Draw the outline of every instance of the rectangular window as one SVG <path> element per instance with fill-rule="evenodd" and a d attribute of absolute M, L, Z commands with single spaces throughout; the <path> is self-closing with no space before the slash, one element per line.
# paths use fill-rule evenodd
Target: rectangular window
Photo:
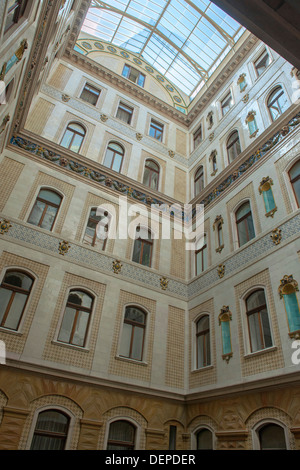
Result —
<path fill-rule="evenodd" d="M 150 126 L 149 135 L 154 138 L 161 142 L 162 142 L 163 136 L 163 132 L 164 126 L 156 121 L 152 120 L 151 121 Z"/>
<path fill-rule="evenodd" d="M 18 23 L 19 19 L 23 16 L 28 2 L 28 0 L 9 0 L 8 3 L 7 15 L 6 19 L 5 28 L 4 32 L 8 31 L 14 24 Z"/>
<path fill-rule="evenodd" d="M 222 115 L 225 116 L 231 108 L 233 104 L 233 101 L 232 96 L 230 91 L 226 96 L 221 102 Z"/>
<path fill-rule="evenodd" d="M 126 78 L 133 82 L 142 87 L 144 87 L 145 79 L 145 75 L 140 72 L 136 69 L 126 64 L 125 63 L 122 73 L 122 75 Z"/>
<path fill-rule="evenodd" d="M 259 76 L 264 72 L 269 65 L 270 63 L 270 57 L 267 51 L 265 50 L 263 53 L 254 63 L 257 74 Z"/>
<path fill-rule="evenodd" d="M 202 139 L 202 126 L 200 125 L 199 127 L 193 135 L 194 149 L 201 143 Z"/>
<path fill-rule="evenodd" d="M 121 102 L 119 104 L 116 117 L 124 122 L 128 124 L 131 124 L 133 113 L 133 108 L 130 107 Z"/>
<path fill-rule="evenodd" d="M 80 98 L 81 99 L 95 106 L 97 103 L 98 99 L 100 95 L 100 91 L 94 87 L 86 83 L 82 91 Z"/>
<path fill-rule="evenodd" d="M 173 425 L 170 425 L 169 430 L 169 450 L 176 450 L 176 441 L 177 427 Z"/>

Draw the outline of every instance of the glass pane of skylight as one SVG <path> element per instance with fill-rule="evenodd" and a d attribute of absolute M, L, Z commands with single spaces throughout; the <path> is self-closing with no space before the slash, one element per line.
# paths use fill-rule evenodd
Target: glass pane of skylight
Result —
<path fill-rule="evenodd" d="M 189 94 L 195 90 L 199 85 L 203 86 L 203 75 L 195 69 L 193 61 L 209 76 L 223 57 L 229 51 L 233 44 L 231 38 L 239 39 L 241 32 L 241 28 L 239 24 L 209 0 L 92 0 L 91 7 L 88 12 L 81 31 L 140 55 L 159 72 L 163 74 L 184 92 Z"/>

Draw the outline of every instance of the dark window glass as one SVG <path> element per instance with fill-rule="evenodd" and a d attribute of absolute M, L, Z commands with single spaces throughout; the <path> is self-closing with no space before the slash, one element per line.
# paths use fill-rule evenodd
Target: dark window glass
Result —
<path fill-rule="evenodd" d="M 194 181 L 194 186 L 195 196 L 197 196 L 204 188 L 204 170 L 202 165 L 197 171 L 195 174 Z"/>
<path fill-rule="evenodd" d="M 197 275 L 198 275 L 207 269 L 207 250 L 206 235 L 204 235 L 204 238 L 203 243 L 200 249 L 196 250 L 195 254 L 196 270 L 195 268 L 196 274 Z"/>
<path fill-rule="evenodd" d="M 173 425 L 170 425 L 169 430 L 169 450 L 176 450 L 176 443 L 177 427 Z"/>
<path fill-rule="evenodd" d="M 163 136 L 163 130 L 164 126 L 161 124 L 153 120 L 151 120 L 150 126 L 149 135 L 159 141 L 162 142 Z"/>
<path fill-rule="evenodd" d="M 40 191 L 30 215 L 27 222 L 37 226 L 51 231 L 55 222 L 62 198 L 60 195 L 53 191 L 46 189 L 39 190 Z"/>
<path fill-rule="evenodd" d="M 116 421 L 110 424 L 108 440 L 107 446 L 107 450 L 134 450 L 135 434 L 135 427 L 130 423 L 124 420 L 119 420 L 121 421 Z"/>
<path fill-rule="evenodd" d="M 116 117 L 124 122 L 128 124 L 131 124 L 131 122 L 133 114 L 133 108 L 130 107 L 122 103 L 120 103 L 118 108 Z"/>
<path fill-rule="evenodd" d="M 255 237 L 255 234 L 253 220 L 249 201 L 240 207 L 236 213 L 236 219 L 238 234 L 239 246 L 243 245 Z"/>
<path fill-rule="evenodd" d="M 70 292 L 66 306 L 63 319 L 58 337 L 58 341 L 78 346 L 84 347 L 85 345 L 93 303 L 93 298 L 88 294 L 79 290 L 75 290 Z"/>
<path fill-rule="evenodd" d="M 137 84 L 142 87 L 144 87 L 145 79 L 145 75 L 140 72 L 136 69 L 126 64 L 125 63 L 123 70 L 122 75 L 131 81 Z"/>
<path fill-rule="evenodd" d="M 253 352 L 267 348 L 272 346 L 272 340 L 269 319 L 264 290 L 257 290 L 249 296 L 246 300 L 246 304 L 248 323 L 250 342 L 251 351 Z"/>
<path fill-rule="evenodd" d="M 157 163 L 156 163 L 152 160 L 146 160 L 143 180 L 143 184 L 144 184 L 152 189 L 158 190 L 159 176 L 159 167 Z"/>
<path fill-rule="evenodd" d="M 118 144 L 114 142 L 110 142 L 107 148 L 104 161 L 104 165 L 109 168 L 117 172 L 120 172 L 123 160 L 124 154 L 124 149 Z"/>
<path fill-rule="evenodd" d="M 212 450 L 213 448 L 213 437 L 211 431 L 207 429 L 201 429 L 197 434 L 197 450 Z"/>
<path fill-rule="evenodd" d="M 13 0 L 9 0 L 8 3 L 8 7 L 4 32 L 5 32 L 12 26 L 17 23 L 18 23 L 19 19 L 24 15 L 28 0 L 19 0 L 17 1 Z"/>
<path fill-rule="evenodd" d="M 88 84 L 86 84 L 83 89 L 80 98 L 83 100 L 95 106 L 97 103 L 98 99 L 100 95 L 100 91 L 94 87 Z"/>
<path fill-rule="evenodd" d="M 97 247 L 102 250 L 104 250 L 106 245 L 108 229 L 108 214 L 105 210 L 102 215 L 97 215 L 97 208 L 92 208 L 89 217 L 84 236 L 83 243 L 86 244 Z"/>
<path fill-rule="evenodd" d="M 23 313 L 26 306 L 33 283 L 33 279 L 26 274 L 18 271 L 8 271 L 5 275 L 0 288 L 0 325 L 1 327 L 13 330 L 18 330 Z"/>
<path fill-rule="evenodd" d="M 296 199 L 298 207 L 300 207 L 300 160 L 298 160 L 291 169 L 289 173 L 290 179 L 293 189 Z"/>
<path fill-rule="evenodd" d="M 274 121 L 282 114 L 283 114 L 288 107 L 289 106 L 287 98 L 282 88 L 278 87 L 273 91 L 268 100 L 268 107 L 272 120 Z"/>
<path fill-rule="evenodd" d="M 67 127 L 66 129 L 60 145 L 76 153 L 79 153 L 81 146 L 85 136 L 85 132 L 84 128 L 80 125 L 76 123 L 70 123 Z"/>
<path fill-rule="evenodd" d="M 129 358 L 137 360 L 142 360 L 143 354 L 144 339 L 145 329 L 146 315 L 141 309 L 134 307 L 127 307 L 125 313 L 122 335 L 122 339 L 120 349 L 120 356 Z"/>
<path fill-rule="evenodd" d="M 136 238 L 134 244 L 133 254 L 132 261 L 136 262 L 145 266 L 151 267 L 152 255 L 153 241 L 151 237 L 151 232 L 148 230 L 143 228 L 137 227 L 136 234 Z"/>
<path fill-rule="evenodd" d="M 202 139 L 202 126 L 199 126 L 199 127 L 193 135 L 194 147 L 194 149 L 201 143 Z"/>
<path fill-rule="evenodd" d="M 241 148 L 238 131 L 234 131 L 230 136 L 227 142 L 227 150 L 228 158 L 230 163 L 238 157 L 238 156 L 241 152 Z"/>
<path fill-rule="evenodd" d="M 224 115 L 228 113 L 228 112 L 232 106 L 233 105 L 233 101 L 231 93 L 229 93 L 221 102 L 222 115 L 224 116 Z"/>
<path fill-rule="evenodd" d="M 267 424 L 260 429 L 258 435 L 259 433 L 260 449 L 263 450 L 287 450 L 284 430 L 281 426 L 271 423 Z"/>
<path fill-rule="evenodd" d="M 40 413 L 37 421 L 31 446 L 31 450 L 64 450 L 65 448 L 69 425 L 69 419 L 64 413 L 54 410 L 48 410 Z"/>
<path fill-rule="evenodd" d="M 197 369 L 210 365 L 211 361 L 210 350 L 210 336 L 209 323 L 209 319 L 208 315 L 204 315 L 206 316 L 201 317 L 196 326 L 196 331 L 197 353 Z"/>
<path fill-rule="evenodd" d="M 269 65 L 270 63 L 270 57 L 266 50 L 255 62 L 255 65 L 256 71 L 259 77 L 263 72 L 264 72 Z"/>

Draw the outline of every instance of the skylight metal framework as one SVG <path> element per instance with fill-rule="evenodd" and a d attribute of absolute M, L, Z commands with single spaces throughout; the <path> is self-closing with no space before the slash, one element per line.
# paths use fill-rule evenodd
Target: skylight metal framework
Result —
<path fill-rule="evenodd" d="M 141 57 L 188 95 L 192 95 L 201 83 L 205 83 L 223 57 L 234 45 L 244 29 L 234 20 L 209 0 L 92 0 L 91 5 L 83 25 L 82 31 L 103 40 L 132 52 Z"/>

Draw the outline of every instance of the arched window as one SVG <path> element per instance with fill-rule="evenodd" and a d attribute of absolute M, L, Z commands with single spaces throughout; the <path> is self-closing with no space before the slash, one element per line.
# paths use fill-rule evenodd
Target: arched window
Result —
<path fill-rule="evenodd" d="M 131 307 L 126 307 L 122 334 L 122 338 L 120 348 L 120 356 L 141 361 L 143 356 L 144 342 L 145 331 L 146 323 L 146 316 L 145 312 L 140 309 L 136 307 L 130 306 Z"/>
<path fill-rule="evenodd" d="M 55 222 L 62 198 L 59 194 L 52 190 L 48 189 L 41 189 L 36 199 L 35 203 L 28 219 L 28 223 L 30 223 L 37 226 L 51 231 Z"/>
<path fill-rule="evenodd" d="M 33 437 L 30 450 L 64 450 L 65 448 L 68 432 L 70 419 L 67 415 L 60 411 L 56 410 L 47 410 L 39 413 Z"/>
<path fill-rule="evenodd" d="M 272 346 L 272 339 L 269 321 L 269 317 L 266 302 L 265 294 L 263 289 L 259 289 L 249 295 L 246 300 L 246 310 L 250 343 L 251 352 L 253 352 L 267 348 Z"/>
<path fill-rule="evenodd" d="M 198 170 L 196 171 L 194 179 L 194 188 L 195 196 L 197 196 L 204 188 L 204 171 L 203 166 L 200 166 Z"/>
<path fill-rule="evenodd" d="M 107 450 L 134 450 L 135 440 L 135 426 L 127 421 L 123 420 L 118 420 L 120 421 L 115 421 L 111 423 L 109 429 L 109 433 L 107 445 Z"/>
<path fill-rule="evenodd" d="M 66 129 L 60 145 L 76 153 L 79 153 L 81 146 L 85 136 L 86 132 L 83 126 L 77 123 L 73 122 L 69 123 Z"/>
<path fill-rule="evenodd" d="M 28 300 L 33 283 L 33 279 L 28 275 L 22 272 L 13 270 L 10 270 L 6 272 L 0 288 L 0 325 L 1 327 L 13 330 L 18 330 L 22 316 Z"/>
<path fill-rule="evenodd" d="M 196 437 L 197 446 L 197 450 L 213 450 L 213 435 L 211 431 L 209 429 L 203 428 L 197 432 Z"/>
<path fill-rule="evenodd" d="M 267 104 L 270 114 L 272 121 L 275 121 L 279 116 L 285 112 L 285 111 L 289 106 L 289 104 L 286 96 L 281 86 L 279 86 L 272 92 L 268 99 Z"/>
<path fill-rule="evenodd" d="M 144 184 L 152 189 L 158 190 L 159 178 L 159 172 L 160 174 L 159 165 L 151 159 L 147 159 L 145 163 L 145 167 L 143 180 L 143 184 Z"/>
<path fill-rule="evenodd" d="M 210 343 L 210 335 L 209 320 L 209 316 L 205 315 L 200 318 L 197 323 L 196 326 L 197 361 L 197 369 L 207 366 L 211 364 Z"/>
<path fill-rule="evenodd" d="M 109 142 L 106 152 L 104 161 L 104 165 L 109 168 L 117 172 L 120 172 L 122 165 L 124 154 L 124 150 L 122 146 L 114 142 Z"/>
<path fill-rule="evenodd" d="M 297 203 L 298 209 L 300 206 L 300 160 L 298 160 L 293 166 L 289 172 L 290 181 L 294 192 Z"/>
<path fill-rule="evenodd" d="M 134 244 L 132 261 L 136 262 L 145 266 L 151 267 L 152 257 L 153 246 L 153 242 L 152 238 L 151 231 L 143 227 L 138 226 L 136 229 L 136 238 Z"/>
<path fill-rule="evenodd" d="M 229 163 L 230 163 L 236 159 L 241 152 L 241 148 L 239 136 L 238 131 L 234 131 L 229 137 L 227 141 L 227 152 Z"/>
<path fill-rule="evenodd" d="M 287 448 L 285 435 L 284 428 L 274 423 L 268 423 L 258 429 L 258 435 L 260 447 L 260 450 L 286 450 Z"/>
<path fill-rule="evenodd" d="M 85 346 L 93 305 L 93 297 L 85 292 L 80 290 L 72 290 L 69 294 L 63 318 L 58 337 L 58 341 L 82 347 Z"/>
<path fill-rule="evenodd" d="M 83 243 L 91 246 L 96 247 L 102 250 L 105 250 L 109 225 L 109 216 L 107 211 L 103 211 L 103 215 L 97 215 L 97 208 L 91 208 L 90 213 L 85 232 L 83 240 Z"/>
<path fill-rule="evenodd" d="M 195 251 L 195 274 L 198 275 L 207 269 L 207 249 L 206 234 L 204 234 L 203 241 L 201 238 L 201 243 L 200 245 L 201 247 Z"/>
<path fill-rule="evenodd" d="M 237 211 L 236 214 L 236 218 L 237 230 L 238 234 L 239 246 L 243 245 L 255 237 L 255 234 L 253 221 L 252 214 L 249 202 L 245 202 Z"/>

